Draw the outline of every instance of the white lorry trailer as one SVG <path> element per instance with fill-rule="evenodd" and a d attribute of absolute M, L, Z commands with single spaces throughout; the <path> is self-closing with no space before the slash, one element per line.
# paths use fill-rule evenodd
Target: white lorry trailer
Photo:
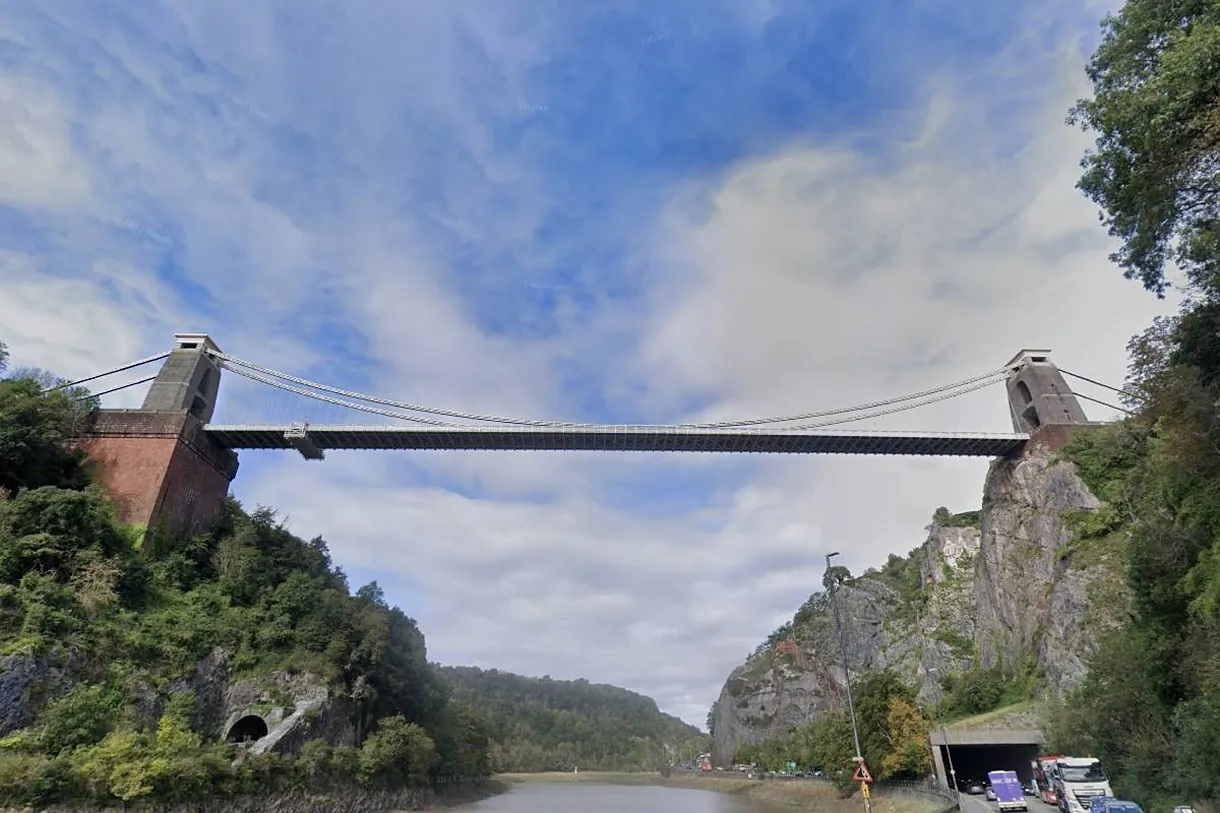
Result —
<path fill-rule="evenodd" d="M 1055 775 L 1054 782 L 1057 802 L 1061 813 L 1089 813 L 1092 797 L 1100 795 L 1114 797 L 1106 772 L 1099 759 L 1092 757 L 1059 757 L 1055 764 Z"/>

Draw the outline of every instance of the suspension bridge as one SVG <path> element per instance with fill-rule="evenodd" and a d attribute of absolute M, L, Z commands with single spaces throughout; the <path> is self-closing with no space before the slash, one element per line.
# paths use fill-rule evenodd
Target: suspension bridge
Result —
<path fill-rule="evenodd" d="M 360 393 L 299 377 L 223 353 L 207 334 L 177 334 L 173 350 L 63 385 L 81 385 L 162 361 L 159 373 L 96 393 L 100 396 L 152 382 L 141 411 L 104 410 L 94 425 L 94 433 L 122 434 L 134 411 L 166 414 L 184 411 L 202 424 L 201 430 L 210 443 L 223 450 L 295 450 L 307 459 L 320 460 L 331 450 L 553 450 L 963 456 L 998 457 L 1018 451 L 1041 426 L 1089 424 L 1077 398 L 1085 398 L 1119 411 L 1123 408 L 1072 392 L 1063 373 L 1097 384 L 1093 379 L 1060 370 L 1049 361 L 1049 350 L 1023 350 L 1005 365 L 950 384 L 914 393 L 848 407 L 788 415 L 715 422 L 656 425 L 619 425 L 571 422 L 490 415 L 427 406 Z M 214 422 L 221 371 L 317 402 L 389 420 L 389 424 L 312 424 L 303 420 L 280 424 Z M 1012 433 L 911 432 L 851 429 L 849 425 L 951 399 L 1000 384 L 1006 385 L 1013 429 Z"/>

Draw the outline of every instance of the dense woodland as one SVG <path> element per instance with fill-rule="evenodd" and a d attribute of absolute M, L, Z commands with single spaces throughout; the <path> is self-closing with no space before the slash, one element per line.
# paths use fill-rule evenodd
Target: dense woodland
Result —
<path fill-rule="evenodd" d="M 175 799 L 356 782 L 369 787 L 419 786 L 454 777 L 480 777 L 489 773 L 487 721 L 468 707 L 449 700 L 447 687 L 427 661 L 424 638 L 413 620 L 386 602 L 375 582 L 350 593 L 344 574 L 332 564 L 323 539 L 304 541 L 287 532 L 268 509 L 248 513 L 231 501 L 214 532 L 187 540 L 153 541 L 140 530 L 119 524 L 105 492 L 90 483 L 80 455 L 67 443 L 90 401 L 73 389 L 42 393 L 51 377 L 36 371 L 17 371 L 0 380 L 0 657 L 23 657 L 50 664 L 71 664 L 72 688 L 65 693 L 32 687 L 19 702 L 33 714 L 29 724 L 0 738 L 0 799 L 36 805 L 66 799 L 102 802 Z M 235 761 L 235 747 L 216 743 L 198 732 L 192 694 L 165 692 L 174 679 L 186 677 L 215 646 L 226 649 L 237 672 L 249 675 L 275 670 L 312 672 L 338 688 L 352 709 L 359 747 L 329 747 L 315 740 L 298 760 L 266 756 Z M 162 708 L 150 715 L 140 697 L 151 689 Z M 0 344 L 0 375 L 6 360 Z"/>
<path fill-rule="evenodd" d="M 1123 397 L 1134 415 L 1108 430 L 1079 435 L 1069 452 L 1089 485 L 1109 505 L 1080 530 L 1080 545 L 1108 546 L 1120 559 L 1132 597 L 1128 624 L 1104 639 L 1084 685 L 1051 720 L 1058 747 L 1096 752 L 1111 766 L 1117 790 L 1150 808 L 1220 797 L 1220 595 L 1220 62 L 1220 5 L 1212 0 L 1130 0 L 1104 24 L 1104 36 L 1088 67 L 1094 94 L 1077 105 L 1071 119 L 1097 135 L 1097 146 L 1085 159 L 1080 188 L 1101 207 L 1105 224 L 1121 246 L 1112 257 L 1128 277 L 1161 295 L 1181 272 L 1187 296 L 1178 316 L 1159 320 L 1130 343 L 1129 379 Z"/>
<path fill-rule="evenodd" d="M 478 708 L 490 721 L 492 768 L 500 773 L 563 770 L 655 770 L 675 757 L 689 759 L 710 747 L 704 734 L 675 717 L 661 713 L 652 699 L 615 686 L 592 684 L 584 680 L 567 681 L 527 677 L 504 672 L 466 667 L 440 667 L 441 675 L 452 688 L 454 698 Z"/>

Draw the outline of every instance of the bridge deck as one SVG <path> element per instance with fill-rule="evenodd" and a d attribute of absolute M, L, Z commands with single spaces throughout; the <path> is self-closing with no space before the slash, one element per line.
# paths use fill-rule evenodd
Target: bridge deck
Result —
<path fill-rule="evenodd" d="M 309 426 L 308 441 L 319 450 L 550 450 L 773 453 L 957 456 L 1000 457 L 1016 450 L 1030 437 L 1025 434 L 947 433 L 757 429 L 696 429 L 622 426 L 565 429 L 560 428 L 337 426 Z M 208 425 L 204 431 L 220 445 L 232 449 L 296 449 L 301 444 L 288 436 L 290 426 Z"/>

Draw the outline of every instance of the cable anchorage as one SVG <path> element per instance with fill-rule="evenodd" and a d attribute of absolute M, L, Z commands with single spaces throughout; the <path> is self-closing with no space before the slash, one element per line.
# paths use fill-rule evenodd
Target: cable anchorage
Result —
<path fill-rule="evenodd" d="M 43 391 L 43 395 L 63 389 L 72 387 L 117 373 L 122 372 L 157 361 L 163 360 L 169 356 L 168 351 L 160 354 L 134 362 L 94 375 L 74 381 L 63 383 L 49 388 Z"/>

